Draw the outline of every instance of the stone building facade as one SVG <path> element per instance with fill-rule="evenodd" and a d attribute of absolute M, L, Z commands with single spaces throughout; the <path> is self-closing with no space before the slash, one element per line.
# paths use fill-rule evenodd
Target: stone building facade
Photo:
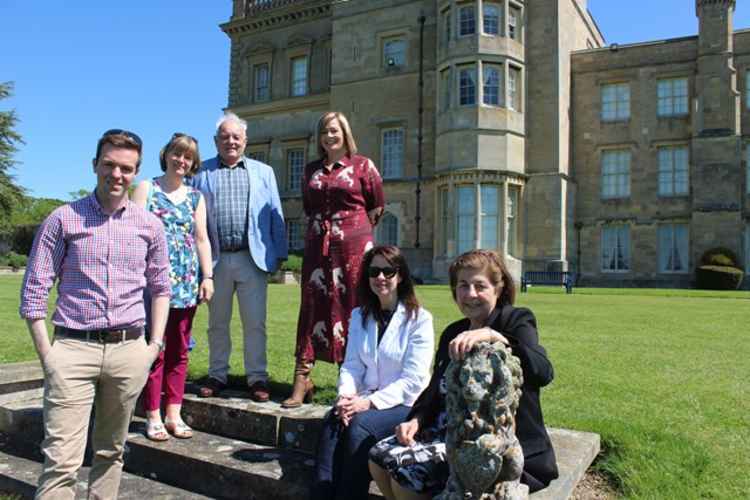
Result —
<path fill-rule="evenodd" d="M 303 165 L 316 157 L 315 125 L 324 110 L 341 110 L 349 117 L 360 151 L 373 159 L 383 175 L 387 201 L 386 214 L 377 230 L 378 241 L 398 244 L 406 251 L 417 275 L 425 279 L 445 280 L 449 261 L 471 247 L 495 248 L 504 252 L 517 276 L 523 270 L 576 270 L 583 284 L 608 285 L 690 286 L 699 256 L 711 246 L 726 246 L 748 261 L 749 232 L 748 146 L 750 101 L 745 90 L 750 69 L 750 32 L 732 31 L 733 0 L 697 0 L 695 6 L 700 22 L 699 36 L 622 46 L 606 46 L 584 0 L 234 0 L 232 19 L 221 27 L 232 40 L 228 108 L 249 121 L 247 153 L 274 166 L 282 195 L 291 246 L 300 249 L 305 233 L 299 186 Z"/>

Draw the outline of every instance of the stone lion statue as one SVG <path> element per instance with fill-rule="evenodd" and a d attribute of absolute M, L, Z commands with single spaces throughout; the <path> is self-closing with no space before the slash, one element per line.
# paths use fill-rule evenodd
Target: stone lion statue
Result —
<path fill-rule="evenodd" d="M 504 344 L 483 342 L 476 345 L 463 361 L 451 361 L 445 373 L 447 387 L 446 406 L 448 417 L 446 443 L 447 460 L 450 466 L 450 474 L 445 490 L 436 498 L 440 500 L 460 500 L 471 499 L 494 500 L 528 499 L 528 487 L 519 483 L 524 463 L 522 450 L 515 433 L 515 415 L 519 402 L 523 380 L 520 362 Z"/>

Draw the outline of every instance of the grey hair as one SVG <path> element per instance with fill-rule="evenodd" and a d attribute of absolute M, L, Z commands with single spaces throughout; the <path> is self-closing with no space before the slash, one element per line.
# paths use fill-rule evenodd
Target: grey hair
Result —
<path fill-rule="evenodd" d="M 216 136 L 218 136 L 220 128 L 223 124 L 228 122 L 232 122 L 238 125 L 246 136 L 247 128 L 247 122 L 239 117 L 239 116 L 232 112 L 226 112 L 216 123 Z"/>

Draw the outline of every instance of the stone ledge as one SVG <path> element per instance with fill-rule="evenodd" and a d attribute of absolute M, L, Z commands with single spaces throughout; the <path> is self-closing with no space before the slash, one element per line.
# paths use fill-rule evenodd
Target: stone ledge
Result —
<path fill-rule="evenodd" d="M 44 380 L 44 374 L 39 361 L 24 362 L 7 364 L 2 365 L 0 372 L 0 395 L 12 393 L 42 387 Z"/>
<path fill-rule="evenodd" d="M 41 463 L 19 455 L 15 450 L 3 443 L 0 447 L 0 491 L 12 493 L 23 499 L 33 499 L 36 490 L 38 479 L 42 469 Z M 119 493 L 119 499 L 141 499 L 146 498 L 164 500 L 200 500 L 210 498 L 128 473 L 123 473 Z M 90 468 L 86 466 L 80 470 L 76 498 L 86 498 L 86 493 Z"/>

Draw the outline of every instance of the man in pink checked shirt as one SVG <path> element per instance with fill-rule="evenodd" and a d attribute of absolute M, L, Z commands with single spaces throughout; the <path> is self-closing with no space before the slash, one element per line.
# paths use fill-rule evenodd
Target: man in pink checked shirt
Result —
<path fill-rule="evenodd" d="M 92 195 L 57 209 L 44 221 L 35 238 L 21 293 L 20 315 L 26 319 L 45 374 L 44 403 L 45 437 L 41 448 L 46 459 L 35 498 L 74 499 L 78 468 L 82 465 L 91 410 L 95 407 L 93 438 L 94 457 L 89 478 L 89 498 L 112 499 L 117 497 L 123 462 L 122 457 L 130 419 L 138 396 L 147 379 L 150 367 L 160 351 L 169 307 L 169 263 L 162 223 L 155 216 L 129 201 L 128 189 L 138 172 L 141 160 L 142 142 L 138 136 L 125 130 L 114 129 L 105 132 L 99 140 L 93 163 L 98 185 Z M 56 280 L 58 285 L 58 296 L 53 317 L 54 341 L 50 343 L 46 323 L 48 294 Z M 153 298 L 151 307 L 152 319 L 150 344 L 143 337 L 145 313 L 143 301 L 144 287 L 148 287 Z"/>

